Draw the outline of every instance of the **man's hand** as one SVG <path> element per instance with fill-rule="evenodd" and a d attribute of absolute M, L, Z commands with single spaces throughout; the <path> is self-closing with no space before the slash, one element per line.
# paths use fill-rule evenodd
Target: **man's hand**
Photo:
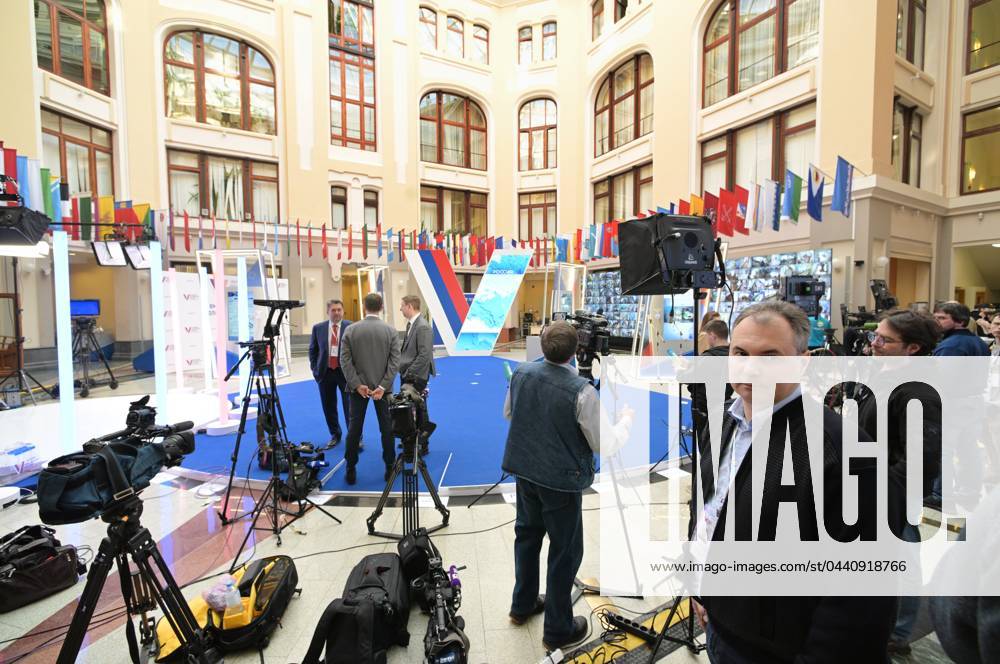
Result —
<path fill-rule="evenodd" d="M 708 623 L 708 619 L 707 612 L 702 605 L 693 599 L 691 599 L 690 602 L 701 628 L 704 630 Z"/>
<path fill-rule="evenodd" d="M 356 391 L 359 395 L 365 398 L 369 398 L 371 395 L 371 391 L 369 387 L 365 385 L 360 385 Z"/>
<path fill-rule="evenodd" d="M 374 400 L 380 400 L 385 393 L 385 389 L 380 386 L 370 393 Z"/>

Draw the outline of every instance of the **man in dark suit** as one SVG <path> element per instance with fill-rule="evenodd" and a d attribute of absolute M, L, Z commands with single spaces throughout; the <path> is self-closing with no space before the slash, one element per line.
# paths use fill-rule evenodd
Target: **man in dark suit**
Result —
<path fill-rule="evenodd" d="M 330 436 L 329 446 L 333 447 L 339 443 L 342 437 L 342 431 L 337 410 L 338 392 L 343 406 L 345 423 L 349 423 L 349 397 L 346 380 L 340 362 L 340 342 L 350 321 L 343 320 L 344 310 L 343 303 L 337 299 L 327 301 L 328 320 L 313 326 L 309 350 L 310 364 L 314 378 L 318 384 L 322 406 Z"/>
<path fill-rule="evenodd" d="M 356 481 L 356 467 L 363 426 L 369 400 L 374 404 L 381 434 L 382 454 L 385 467 L 384 477 L 387 481 L 395 458 L 395 452 L 387 399 L 385 395 L 390 392 L 397 373 L 399 358 L 399 342 L 397 332 L 378 317 L 383 305 L 382 295 L 370 292 L 364 299 L 365 318 L 351 325 L 345 332 L 341 345 L 341 363 L 350 393 L 350 414 L 345 453 L 347 463 L 346 482 L 352 486 Z"/>
<path fill-rule="evenodd" d="M 399 369 L 401 386 L 412 385 L 417 392 L 422 392 L 426 387 L 430 376 L 436 374 L 433 357 L 433 334 L 431 326 L 421 315 L 421 299 L 416 295 L 407 295 L 402 298 L 400 312 L 407 321 L 400 352 Z M 420 437 L 420 456 L 428 454 L 429 437 L 436 426 L 429 421 L 426 399 L 422 399 L 419 414 L 421 432 Z"/>

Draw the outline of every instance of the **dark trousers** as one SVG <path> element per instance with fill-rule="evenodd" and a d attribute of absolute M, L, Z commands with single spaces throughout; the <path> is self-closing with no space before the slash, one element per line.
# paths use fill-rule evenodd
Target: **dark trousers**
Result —
<path fill-rule="evenodd" d="M 765 664 L 748 656 L 733 647 L 725 641 L 717 631 L 712 629 L 711 619 L 709 616 L 709 622 L 706 628 L 706 651 L 711 664 Z"/>
<path fill-rule="evenodd" d="M 573 609 L 571 595 L 583 555 L 582 492 L 568 492 L 552 490 L 518 477 L 516 482 L 515 561 L 515 582 L 510 613 L 528 615 L 533 610 L 539 591 L 539 558 L 544 535 L 549 536 L 543 639 L 547 642 L 561 642 L 572 635 Z"/>
<path fill-rule="evenodd" d="M 330 435 L 338 439 L 342 438 L 342 429 L 339 421 L 337 405 L 339 395 L 344 412 L 344 422 L 349 425 L 350 419 L 350 396 L 347 390 L 346 380 L 340 367 L 332 371 L 326 370 L 318 383 L 322 407 Z"/>
<path fill-rule="evenodd" d="M 387 467 L 394 463 L 396 457 L 390 419 L 387 395 L 378 400 L 370 399 L 361 396 L 355 392 L 350 393 L 349 420 L 345 449 L 345 458 L 347 462 L 348 468 L 354 468 L 357 463 L 364 422 L 369 401 L 374 405 L 380 428 L 382 448 L 382 458 Z"/>

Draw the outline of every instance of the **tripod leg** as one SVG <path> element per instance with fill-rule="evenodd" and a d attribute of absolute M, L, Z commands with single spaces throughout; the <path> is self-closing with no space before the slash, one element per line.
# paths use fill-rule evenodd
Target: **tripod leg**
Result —
<path fill-rule="evenodd" d="M 657 638 L 651 646 L 652 650 L 647 664 L 654 664 L 657 652 L 665 637 L 682 600 L 682 598 L 678 596 L 674 601 L 663 626 L 657 635 Z M 689 604 L 689 611 L 692 609 Z"/>
<path fill-rule="evenodd" d="M 108 361 L 93 332 L 90 332 L 89 337 L 94 350 L 103 364 L 110 378 L 110 384 L 117 385 L 117 382 Z"/>
<path fill-rule="evenodd" d="M 57 659 L 57 664 L 73 664 L 76 660 L 103 589 L 108 574 L 115 559 L 115 553 L 114 546 L 109 538 L 104 538 L 99 547 L 87 577 L 87 582 L 81 595 L 71 623 Z"/>
<path fill-rule="evenodd" d="M 430 477 L 426 464 L 421 457 L 418 462 L 419 469 L 437 510 L 442 516 L 442 526 L 448 525 L 450 516 L 450 511 L 445 507 L 441 501 L 437 490 L 433 481 Z"/>
<path fill-rule="evenodd" d="M 257 520 L 266 507 L 268 498 L 270 493 L 276 491 L 276 487 L 272 479 L 250 514 L 251 518 L 250 526 L 239 547 L 229 570 L 231 574 L 236 568 L 236 564 L 246 545 L 251 535 L 257 530 L 256 524 Z M 279 518 L 277 513 L 272 514 L 272 531 L 277 538 L 277 545 L 281 545 L 280 530 L 277 524 Z"/>
<path fill-rule="evenodd" d="M 376 534 L 375 528 L 375 524 L 377 520 L 382 514 L 395 481 L 403 468 L 403 456 L 399 454 L 394 464 L 389 478 L 377 504 L 376 508 L 366 521 L 370 535 Z"/>
<path fill-rule="evenodd" d="M 245 434 L 246 423 L 247 419 L 254 374 L 256 373 L 256 367 L 252 367 L 251 372 L 250 379 L 247 384 L 247 388 L 242 401 L 242 411 L 235 444 L 231 459 L 231 466 L 229 478 L 225 495 L 221 508 L 218 512 L 221 521 L 223 525 L 227 525 L 247 514 L 230 519 L 226 515 L 229 505 L 238 456 L 242 438 Z"/>
<path fill-rule="evenodd" d="M 340 519 L 324 509 L 323 507 L 307 497 L 305 497 L 302 502 L 306 502 L 316 509 L 335 521 L 339 524 L 343 522 Z"/>

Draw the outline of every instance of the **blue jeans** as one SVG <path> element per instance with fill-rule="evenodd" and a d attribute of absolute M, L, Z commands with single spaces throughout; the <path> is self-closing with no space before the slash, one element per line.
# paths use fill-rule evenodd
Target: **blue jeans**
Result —
<path fill-rule="evenodd" d="M 543 640 L 549 643 L 561 643 L 571 636 L 573 628 L 572 590 L 583 557 L 582 492 L 568 492 L 551 490 L 518 477 L 516 484 L 517 492 L 514 553 L 515 559 L 515 584 L 512 597 L 511 614 L 529 615 L 534 608 L 539 591 L 540 564 L 539 559 L 543 538 L 549 536 Z"/>

